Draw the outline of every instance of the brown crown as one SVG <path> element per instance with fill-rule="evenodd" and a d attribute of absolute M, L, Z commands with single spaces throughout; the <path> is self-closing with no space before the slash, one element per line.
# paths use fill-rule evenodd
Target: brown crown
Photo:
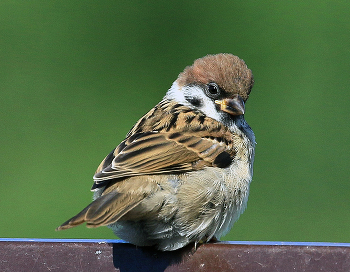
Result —
<path fill-rule="evenodd" d="M 207 84 L 211 82 L 215 82 L 231 96 L 231 94 L 239 94 L 246 102 L 254 83 L 252 71 L 247 66 L 243 60 L 231 54 L 218 54 L 216 55 L 208 55 L 202 58 L 195 60 L 193 65 L 185 68 L 183 72 L 179 76 L 177 81 L 180 86 L 184 86 L 188 84 L 194 83 Z"/>

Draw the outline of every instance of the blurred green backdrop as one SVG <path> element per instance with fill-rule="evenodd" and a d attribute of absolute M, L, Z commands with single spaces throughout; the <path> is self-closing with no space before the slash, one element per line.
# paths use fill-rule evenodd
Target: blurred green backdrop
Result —
<path fill-rule="evenodd" d="M 265 240 L 350 242 L 349 124 L 350 102 L 350 1 L 303 0 L 289 1 L 110 1 L 44 0 L 22 1 L 2 0 L 0 4 L 0 22 L 1 160 L 0 237 L 81 238 L 116 238 L 108 228 L 90 229 L 82 227 L 60 232 L 53 231 L 57 226 L 85 207 L 91 200 L 92 175 L 103 157 L 118 144 L 136 121 L 160 100 L 180 72 L 195 59 L 210 53 L 228 52 L 240 56 L 253 71 L 256 83 L 247 105 L 246 119 L 255 131 L 257 139 L 255 173 L 247 209 L 225 240 Z"/>

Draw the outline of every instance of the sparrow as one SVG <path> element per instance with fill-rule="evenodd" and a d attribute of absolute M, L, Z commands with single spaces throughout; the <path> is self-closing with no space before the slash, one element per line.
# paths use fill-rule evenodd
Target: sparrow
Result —
<path fill-rule="evenodd" d="M 253 131 L 244 119 L 245 105 L 254 83 L 252 72 L 240 58 L 231 54 L 216 54 L 203 57 L 194 61 L 193 65 L 186 67 L 169 89 L 163 99 L 134 125 L 120 144 L 107 155 L 98 167 L 93 178 L 93 202 L 76 215 L 61 225 L 56 230 L 68 229 L 84 223 L 90 228 L 108 225 L 119 238 L 138 246 L 153 246 L 162 251 L 172 251 L 183 247 L 191 243 L 195 245 L 218 240 L 230 230 L 246 207 L 253 170 L 255 139 Z"/>

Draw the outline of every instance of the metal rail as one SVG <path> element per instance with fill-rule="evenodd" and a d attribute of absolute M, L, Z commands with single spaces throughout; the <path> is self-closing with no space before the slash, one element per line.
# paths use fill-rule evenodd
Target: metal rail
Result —
<path fill-rule="evenodd" d="M 320 271 L 335 272 L 339 271 L 350 272 L 350 244 L 342 243 L 304 243 L 282 242 L 225 242 L 202 245 L 196 250 L 191 246 L 172 252 L 160 252 L 151 248 L 134 246 L 119 240 L 37 239 L 1 239 L 0 241 L 0 271 L 39 271 L 107 271 L 136 272 L 150 271 L 154 272 L 165 271 L 169 272 L 182 271 L 212 271 L 216 272 L 227 271 L 243 272 L 255 271 L 278 272 L 301 271 Z"/>

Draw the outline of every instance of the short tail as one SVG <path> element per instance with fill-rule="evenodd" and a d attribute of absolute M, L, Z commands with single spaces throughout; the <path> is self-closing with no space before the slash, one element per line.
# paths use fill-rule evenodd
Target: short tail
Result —
<path fill-rule="evenodd" d="M 86 222 L 88 228 L 93 228 L 101 226 L 105 226 L 113 223 L 117 221 L 124 215 L 140 203 L 143 199 L 133 199 L 133 201 L 129 201 L 132 199 L 125 197 L 125 194 L 120 194 L 115 191 L 109 193 L 100 197 L 94 201 L 76 215 L 62 224 L 56 228 L 56 231 L 67 229 L 80 225 Z"/>

